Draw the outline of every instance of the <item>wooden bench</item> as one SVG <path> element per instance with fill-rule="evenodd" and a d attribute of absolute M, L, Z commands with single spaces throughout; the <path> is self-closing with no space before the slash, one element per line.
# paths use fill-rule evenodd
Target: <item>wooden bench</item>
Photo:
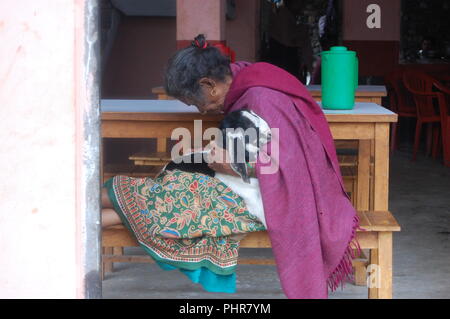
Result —
<path fill-rule="evenodd" d="M 361 249 L 370 249 L 370 260 L 366 270 L 368 274 L 368 297 L 371 299 L 392 299 L 392 260 L 393 232 L 400 232 L 400 226 L 390 212 L 386 211 L 380 212 L 358 212 L 361 228 L 366 231 L 357 231 L 357 238 Z M 123 254 L 123 247 L 128 247 L 139 246 L 134 237 L 124 226 L 116 226 L 108 228 L 102 230 L 102 245 L 104 249 L 103 258 L 103 266 L 102 277 L 106 271 L 112 271 L 112 262 L 153 262 L 150 256 L 128 256 Z M 271 244 L 267 232 L 263 231 L 248 234 L 241 242 L 240 248 L 271 248 Z M 273 259 L 248 259 L 240 258 L 238 264 L 248 264 L 271 265 L 275 264 Z"/>
<path fill-rule="evenodd" d="M 118 173 L 117 168 L 114 169 L 115 173 L 106 173 L 114 170 L 107 168 L 104 173 L 105 180 L 119 174 L 135 177 L 154 177 L 159 172 L 163 165 L 167 164 L 171 159 L 170 153 L 166 151 L 160 151 L 158 152 L 148 152 L 133 154 L 128 159 L 134 163 L 129 168 L 124 167 L 118 171 L 123 173 Z M 353 155 L 339 155 L 338 157 L 345 188 L 351 199 L 352 204 L 356 207 L 357 193 L 357 177 L 358 165 L 357 156 Z M 367 258 L 363 253 L 360 258 L 354 261 L 355 271 L 355 285 L 366 286 L 366 273 L 365 269 L 367 262 Z M 105 253 L 109 255 L 120 255 L 124 249 L 120 247 L 127 246 L 118 242 L 118 246 L 106 248 Z M 112 263 L 109 262 L 104 264 L 104 268 L 107 272 L 112 270 Z M 343 147 L 348 145 L 338 145 Z"/>

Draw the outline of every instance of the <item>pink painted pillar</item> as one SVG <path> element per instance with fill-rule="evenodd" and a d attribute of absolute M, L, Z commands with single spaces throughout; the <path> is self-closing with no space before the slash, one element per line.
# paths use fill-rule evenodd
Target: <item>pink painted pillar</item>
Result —
<path fill-rule="evenodd" d="M 226 4 L 225 0 L 207 0 L 177 0 L 177 48 L 182 48 L 188 46 L 197 35 L 202 33 L 205 34 L 207 41 L 212 44 L 221 43 L 225 44 L 225 22 Z"/>
<path fill-rule="evenodd" d="M 401 15 L 401 0 L 343 0 L 343 41 L 400 41 Z M 379 22 L 374 25 L 374 21 Z"/>
<path fill-rule="evenodd" d="M 96 177 L 95 162 L 91 160 L 92 151 L 86 148 L 86 136 L 93 137 L 85 129 L 85 118 L 97 102 L 90 100 L 88 87 L 95 87 L 94 77 L 84 68 L 96 58 L 86 55 L 84 18 L 87 4 L 85 0 L 1 0 L 0 5 L 0 81 L 0 111 L 2 138 L 0 139 L 2 178 L 0 185 L 0 298 L 86 298 L 86 248 L 96 251 L 96 245 L 86 247 L 87 237 L 86 218 L 86 176 Z M 90 172 L 86 172 L 86 162 L 94 163 Z M 95 191 L 89 195 L 96 196 Z"/>
<path fill-rule="evenodd" d="M 383 77 L 399 65 L 401 22 L 401 0 L 343 0 L 343 44 L 352 50 L 357 52 L 359 60 L 360 72 L 360 76 L 374 76 Z"/>

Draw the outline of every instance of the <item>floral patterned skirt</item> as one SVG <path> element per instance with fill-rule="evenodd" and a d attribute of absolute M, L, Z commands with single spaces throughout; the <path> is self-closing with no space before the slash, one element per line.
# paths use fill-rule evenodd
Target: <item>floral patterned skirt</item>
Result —
<path fill-rule="evenodd" d="M 116 176 L 105 183 L 110 199 L 125 225 L 129 228 L 145 251 L 158 262 L 181 269 L 190 271 L 205 268 L 218 275 L 227 275 L 234 274 L 237 263 L 239 243 L 243 233 L 265 230 L 263 224 L 255 217 L 249 213 L 243 200 L 226 185 L 217 179 L 206 175 L 173 170 L 163 172 L 154 179 L 148 178 L 135 178 L 124 176 Z"/>

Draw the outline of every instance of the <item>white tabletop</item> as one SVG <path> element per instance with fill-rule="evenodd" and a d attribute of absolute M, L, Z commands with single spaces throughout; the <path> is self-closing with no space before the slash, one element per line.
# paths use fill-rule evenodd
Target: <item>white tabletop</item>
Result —
<path fill-rule="evenodd" d="M 344 114 L 365 115 L 395 115 L 395 113 L 379 105 L 374 103 L 360 102 L 356 102 L 355 105 L 354 109 L 350 110 L 323 110 L 324 114 Z M 319 105 L 321 105 L 321 102 L 318 102 Z"/>
<path fill-rule="evenodd" d="M 110 99 L 102 99 L 100 104 L 102 112 L 137 112 L 172 113 L 181 113 L 185 112 L 190 113 L 200 113 L 196 107 L 187 105 L 177 100 L 132 100 Z"/>
<path fill-rule="evenodd" d="M 195 107 L 187 105 L 177 100 L 130 100 L 108 99 L 102 99 L 101 104 L 101 112 L 129 112 L 170 113 L 198 113 L 198 111 Z M 353 110 L 345 110 L 341 111 L 333 110 L 323 110 L 325 114 L 345 114 L 368 115 L 393 115 L 394 113 L 387 109 L 377 104 L 373 103 L 357 102 Z M 317 103 L 321 106 L 321 102 Z"/>

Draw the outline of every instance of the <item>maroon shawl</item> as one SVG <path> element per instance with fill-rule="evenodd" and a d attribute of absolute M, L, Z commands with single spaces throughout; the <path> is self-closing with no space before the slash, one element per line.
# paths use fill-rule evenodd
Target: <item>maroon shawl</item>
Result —
<path fill-rule="evenodd" d="M 293 76 L 281 69 L 268 63 L 254 63 L 239 62 L 232 64 L 233 81 L 225 100 L 224 111 L 227 113 L 247 107 L 266 120 L 271 128 L 279 128 L 279 148 L 278 171 L 272 174 L 262 174 L 262 169 L 265 165 L 259 159 L 256 166 L 263 202 L 268 231 L 271 241 L 281 285 L 288 298 L 327 298 L 329 287 L 332 291 L 352 275 L 352 260 L 354 249 L 360 250 L 354 237 L 358 224 L 358 217 L 344 189 L 332 136 L 327 122 L 321 109 L 304 86 Z M 277 161 L 276 156 L 270 153 L 272 141 L 261 155 L 269 158 L 273 162 Z"/>

